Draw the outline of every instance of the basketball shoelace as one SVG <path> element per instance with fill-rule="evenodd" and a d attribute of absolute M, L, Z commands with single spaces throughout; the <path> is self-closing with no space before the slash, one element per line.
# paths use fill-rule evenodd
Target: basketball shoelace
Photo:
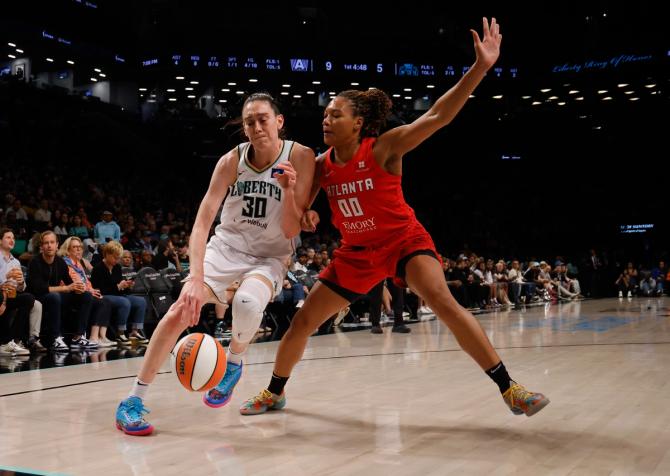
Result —
<path fill-rule="evenodd" d="M 515 382 L 510 388 L 509 392 L 509 398 L 511 406 L 516 407 L 516 403 L 520 400 L 528 405 L 530 404 L 529 400 L 533 397 L 533 393 L 526 390 L 525 388 Z"/>
<path fill-rule="evenodd" d="M 151 412 L 146 408 L 144 406 L 140 399 L 131 399 L 128 403 L 128 407 L 126 410 L 126 414 L 130 417 L 129 419 L 134 423 L 140 424 L 145 422 L 144 415 Z"/>
<path fill-rule="evenodd" d="M 274 403 L 274 400 L 270 391 L 265 389 L 256 396 L 249 402 L 249 407 L 253 406 L 256 407 L 265 404 L 269 405 Z"/>

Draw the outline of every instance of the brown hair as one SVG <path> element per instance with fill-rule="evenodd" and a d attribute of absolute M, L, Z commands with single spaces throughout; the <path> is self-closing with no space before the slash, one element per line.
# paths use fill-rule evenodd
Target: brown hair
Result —
<path fill-rule="evenodd" d="M 255 101 L 263 101 L 268 103 L 276 116 L 281 115 L 278 103 L 268 92 L 258 92 L 250 95 L 246 98 L 242 106 L 242 111 L 248 103 Z M 224 129 L 230 126 L 238 128 L 235 133 L 243 134 L 243 118 L 241 116 L 228 122 L 224 127 Z M 285 139 L 286 135 L 286 128 L 284 127 L 278 131 L 278 137 L 281 139 Z"/>
<path fill-rule="evenodd" d="M 392 101 L 384 91 L 374 88 L 366 91 L 352 90 L 341 91 L 337 96 L 345 98 L 350 101 L 355 116 L 362 116 L 364 121 L 360 134 L 361 138 L 368 137 L 374 137 L 378 136 L 381 129 L 385 124 L 388 115 L 392 106 Z"/>
<path fill-rule="evenodd" d="M 274 98 L 270 94 L 266 92 L 258 92 L 254 93 L 247 97 L 243 104 L 242 109 L 249 103 L 255 101 L 263 101 L 268 102 L 276 115 L 280 115 L 281 113 L 278 105 Z"/>
<path fill-rule="evenodd" d="M 4 235 L 8 233 L 13 233 L 13 230 L 10 228 L 4 228 L 4 227 L 0 229 L 0 239 L 4 238 Z"/>
<path fill-rule="evenodd" d="M 55 232 L 51 230 L 49 230 L 42 232 L 40 235 L 40 246 L 43 242 L 44 238 L 50 234 L 52 234 L 55 236 L 57 244 L 58 242 L 58 237 Z"/>

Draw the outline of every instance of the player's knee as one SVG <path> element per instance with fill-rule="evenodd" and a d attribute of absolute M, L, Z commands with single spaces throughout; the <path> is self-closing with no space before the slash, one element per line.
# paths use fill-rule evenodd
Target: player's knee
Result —
<path fill-rule="evenodd" d="M 238 290 L 233 299 L 233 305 L 232 309 L 233 317 L 233 322 L 232 329 L 233 335 L 239 342 L 249 342 L 253 338 L 257 331 L 262 320 L 264 310 L 266 303 L 262 302 L 262 299 L 255 295 L 244 290 Z"/>
<path fill-rule="evenodd" d="M 438 302 L 442 298 L 448 295 L 448 288 L 446 293 L 445 289 L 433 284 L 432 284 L 425 287 L 421 290 L 420 295 L 426 302 Z"/>
<path fill-rule="evenodd" d="M 442 287 L 438 286 L 430 286 L 421 293 L 422 297 L 431 308 L 443 307 L 450 308 L 457 306 L 458 304 L 454 297 L 446 286 Z"/>

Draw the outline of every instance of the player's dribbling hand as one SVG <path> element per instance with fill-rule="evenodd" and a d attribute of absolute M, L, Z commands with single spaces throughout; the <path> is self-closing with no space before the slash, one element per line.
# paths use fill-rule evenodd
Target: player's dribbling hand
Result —
<path fill-rule="evenodd" d="M 314 232 L 316 229 L 316 227 L 320 221 L 320 218 L 317 212 L 313 210 L 306 210 L 303 214 L 301 218 L 301 227 L 302 231 L 310 232 Z"/>
<path fill-rule="evenodd" d="M 205 300 L 205 292 L 203 280 L 197 280 L 189 279 L 185 284 L 177 303 L 184 304 L 181 313 L 181 322 L 190 327 L 195 325 L 199 322 L 200 312 Z"/>
<path fill-rule="evenodd" d="M 275 175 L 280 186 L 284 189 L 293 189 L 295 186 L 297 177 L 297 173 L 294 168 L 290 162 L 285 162 L 277 165 L 276 168 L 283 170 L 283 173 Z"/>

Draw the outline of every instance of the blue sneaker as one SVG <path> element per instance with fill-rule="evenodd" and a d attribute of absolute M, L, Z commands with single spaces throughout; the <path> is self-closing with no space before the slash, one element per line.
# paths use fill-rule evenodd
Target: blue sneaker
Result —
<path fill-rule="evenodd" d="M 143 415 L 150 412 L 145 408 L 141 399 L 135 396 L 130 396 L 122 401 L 117 408 L 116 417 L 116 425 L 118 429 L 129 435 L 140 436 L 150 435 L 155 428 L 144 419 Z"/>
<path fill-rule="evenodd" d="M 241 378 L 243 365 L 241 362 L 239 365 L 229 362 L 228 361 L 226 368 L 226 372 L 220 383 L 214 388 L 206 392 L 203 396 L 203 401 L 208 407 L 217 408 L 224 406 L 230 401 L 234 388 Z"/>

